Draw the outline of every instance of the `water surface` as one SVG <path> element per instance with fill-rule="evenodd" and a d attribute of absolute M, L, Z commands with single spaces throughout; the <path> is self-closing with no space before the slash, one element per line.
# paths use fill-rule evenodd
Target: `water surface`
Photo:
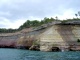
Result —
<path fill-rule="evenodd" d="M 9 49 L 5 48 L 7 49 L 4 48 L 0 48 L 0 60 L 80 60 L 80 51 L 72 52 L 48 52 L 34 51 L 25 50 L 15 49 Z"/>

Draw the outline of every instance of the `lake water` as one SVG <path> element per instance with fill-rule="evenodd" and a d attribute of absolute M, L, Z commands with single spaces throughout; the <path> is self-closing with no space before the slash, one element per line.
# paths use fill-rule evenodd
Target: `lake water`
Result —
<path fill-rule="evenodd" d="M 0 60 L 80 60 L 80 51 L 72 52 L 48 52 L 34 51 L 25 50 L 15 49 L 9 49 L 5 48 L 7 49 L 1 48 L 0 49 Z"/>

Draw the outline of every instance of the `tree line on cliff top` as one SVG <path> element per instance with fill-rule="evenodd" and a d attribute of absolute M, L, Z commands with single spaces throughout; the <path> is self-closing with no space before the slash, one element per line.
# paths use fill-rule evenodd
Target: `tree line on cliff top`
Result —
<path fill-rule="evenodd" d="M 45 17 L 44 19 L 40 21 L 38 20 L 27 20 L 24 24 L 23 22 L 23 26 L 22 24 L 18 29 L 12 29 L 0 28 L 0 33 L 13 33 L 21 30 L 26 28 L 35 27 L 41 26 L 42 24 L 46 24 L 50 22 L 57 20 L 51 17 L 52 18 L 49 18 Z"/>
<path fill-rule="evenodd" d="M 46 24 L 53 21 L 58 20 L 60 19 L 58 19 L 57 15 L 55 18 L 51 18 L 53 17 L 49 18 L 45 17 L 44 19 L 40 21 L 38 20 L 27 20 L 24 24 L 23 22 L 23 26 L 22 24 L 18 29 L 12 29 L 0 28 L 0 33 L 13 33 L 21 30 L 26 28 L 35 27 L 41 26 L 42 24 Z M 61 21 L 63 22 L 71 20 L 80 20 L 79 16 L 80 18 L 80 13 L 79 11 L 76 15 L 75 13 L 76 18 L 63 20 L 59 20 Z"/>

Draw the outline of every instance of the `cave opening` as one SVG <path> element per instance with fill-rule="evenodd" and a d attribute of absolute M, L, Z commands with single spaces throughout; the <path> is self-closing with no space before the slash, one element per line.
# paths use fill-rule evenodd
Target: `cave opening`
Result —
<path fill-rule="evenodd" d="M 52 50 L 53 52 L 62 51 L 58 48 L 60 47 L 52 47 Z"/>

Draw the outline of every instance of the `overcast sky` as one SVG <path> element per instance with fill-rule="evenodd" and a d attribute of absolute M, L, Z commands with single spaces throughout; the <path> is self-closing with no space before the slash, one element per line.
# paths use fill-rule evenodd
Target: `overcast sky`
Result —
<path fill-rule="evenodd" d="M 39 19 L 39 20 L 44 18 L 45 17 L 52 17 L 55 18 L 53 17 L 58 16 L 59 19 L 72 18 L 75 16 L 75 13 L 80 10 L 80 0 L 0 0 L 0 28 L 17 28 L 21 25 L 28 19 L 30 20 Z"/>

